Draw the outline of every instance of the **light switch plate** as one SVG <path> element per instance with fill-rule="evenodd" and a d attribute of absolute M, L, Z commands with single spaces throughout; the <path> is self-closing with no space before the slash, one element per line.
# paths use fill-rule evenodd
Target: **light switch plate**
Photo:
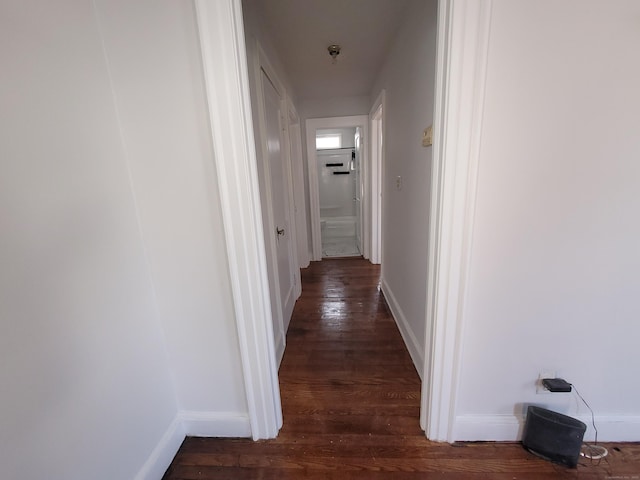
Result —
<path fill-rule="evenodd" d="M 423 147 L 431 146 L 433 141 L 433 126 L 431 125 L 425 129 L 423 133 L 422 144 Z"/>

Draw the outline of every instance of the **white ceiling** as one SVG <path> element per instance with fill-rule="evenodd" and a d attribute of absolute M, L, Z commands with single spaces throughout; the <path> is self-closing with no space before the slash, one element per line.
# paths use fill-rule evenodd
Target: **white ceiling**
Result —
<path fill-rule="evenodd" d="M 380 70 L 403 18 L 407 5 L 407 0 L 253 0 L 262 11 L 265 28 L 270 34 L 298 99 L 370 95 L 374 80 Z M 333 65 L 326 47 L 335 43 L 342 47 L 337 64 Z"/>

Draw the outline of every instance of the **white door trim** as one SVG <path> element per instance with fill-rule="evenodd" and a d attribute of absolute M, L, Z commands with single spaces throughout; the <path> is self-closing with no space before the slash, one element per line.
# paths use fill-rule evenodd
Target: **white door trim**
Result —
<path fill-rule="evenodd" d="M 427 324 L 425 344 L 431 346 L 430 354 L 425 356 L 421 409 L 421 424 L 428 438 L 437 441 L 456 441 L 455 422 L 464 322 L 464 312 L 474 216 L 485 85 L 488 56 L 491 9 L 491 0 L 439 0 L 438 24 L 433 156 L 431 212 L 430 216 L 427 303 Z"/>
<path fill-rule="evenodd" d="M 385 147 L 384 143 L 385 133 L 385 102 L 386 94 L 384 88 L 378 96 L 371 109 L 369 116 L 371 128 L 370 129 L 371 160 L 368 164 L 370 181 L 366 182 L 370 187 L 367 193 L 370 193 L 370 206 L 367 212 L 368 221 L 371 226 L 370 231 L 370 259 L 373 264 L 382 264 L 382 194 L 384 155 Z M 380 121 L 382 133 L 382 142 L 377 138 L 373 128 L 373 123 L 380 108 L 382 108 Z"/>
<path fill-rule="evenodd" d="M 229 268 L 251 431 L 253 439 L 275 438 L 282 424 L 282 413 L 274 345 L 263 229 L 261 215 L 255 146 L 251 112 L 250 93 L 242 15 L 241 0 L 195 0 L 199 39 L 202 53 L 203 69 L 215 162 L 217 173 Z"/>
<path fill-rule="evenodd" d="M 310 218 L 312 234 L 312 260 L 317 261 L 322 260 L 321 230 L 320 219 L 319 191 L 318 182 L 316 151 L 316 130 L 326 128 L 362 127 L 363 133 L 363 158 L 361 165 L 369 163 L 369 155 L 368 140 L 369 134 L 368 123 L 368 116 L 364 115 L 352 116 L 306 119 L 306 125 L 307 155 L 309 180 Z"/>
<path fill-rule="evenodd" d="M 299 116 L 289 96 L 287 100 L 288 110 L 289 141 L 291 160 L 290 162 L 292 170 L 294 201 L 293 207 L 296 220 L 297 253 L 298 259 L 298 268 L 305 268 L 309 266 L 308 234 L 307 231 L 307 214 L 303 163 L 304 159 L 302 148 L 302 132 Z"/>

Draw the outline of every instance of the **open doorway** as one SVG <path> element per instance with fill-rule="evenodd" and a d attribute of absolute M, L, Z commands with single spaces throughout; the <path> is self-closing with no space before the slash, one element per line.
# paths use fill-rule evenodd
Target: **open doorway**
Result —
<path fill-rule="evenodd" d="M 424 294 L 427 272 L 427 245 L 430 175 L 430 150 L 424 150 L 419 141 L 421 131 L 432 122 L 432 96 L 428 81 L 433 78 L 434 51 L 424 52 L 417 48 L 425 46 L 435 51 L 435 2 L 424 6 L 419 2 L 409 5 L 397 24 L 398 37 L 388 55 L 381 60 L 383 68 L 363 86 L 367 90 L 343 92 L 339 87 L 352 84 L 345 81 L 338 82 L 341 74 L 356 68 L 356 61 L 364 57 L 358 54 L 357 43 L 340 41 L 353 49 L 344 48 L 338 64 L 322 61 L 327 54 L 310 55 L 311 48 L 303 49 L 304 54 L 298 58 L 288 47 L 297 46 L 299 42 L 278 42 L 289 24 L 298 26 L 298 22 L 277 23 L 279 18 L 299 17 L 289 12 L 285 15 L 275 15 L 278 11 L 270 1 L 260 10 L 246 10 L 251 18 L 247 24 L 251 39 L 248 43 L 249 67 L 253 64 L 251 47 L 266 33 L 272 33 L 273 42 L 260 42 L 270 47 L 268 52 L 273 59 L 283 58 L 283 62 L 275 62 L 285 81 L 296 94 L 294 98 L 302 120 L 306 120 L 306 141 L 308 157 L 308 190 L 312 260 L 322 260 L 322 229 L 318 183 L 316 140 L 317 130 L 347 127 L 360 127 L 362 132 L 361 219 L 361 252 L 365 258 L 372 259 L 373 199 L 380 200 L 378 212 L 384 207 L 385 219 L 384 232 L 385 262 L 380 286 L 385 296 L 394 306 L 392 311 L 419 373 L 424 371 L 422 354 L 425 350 Z M 387 158 L 385 165 L 386 182 L 372 180 L 370 119 L 372 93 L 387 90 L 388 101 L 384 108 Z M 335 24 L 333 16 L 323 23 L 314 14 L 312 24 L 306 24 L 304 35 L 290 31 L 289 39 L 307 38 L 309 30 L 315 25 Z M 322 79 L 317 85 L 292 75 L 299 71 L 314 72 L 314 79 Z M 314 68 L 298 68 L 307 61 L 313 61 Z M 277 373 L 274 369 L 272 383 L 277 384 Z M 285 71 L 288 65 L 296 65 L 295 69 Z M 377 184 L 380 192 L 372 192 Z M 379 196 L 383 190 L 385 195 L 384 200 Z M 310 17 L 306 13 L 298 18 Z"/>
<path fill-rule="evenodd" d="M 360 138 L 359 127 L 347 127 L 338 129 L 317 129 L 316 134 L 316 170 L 318 181 L 320 212 L 322 258 L 361 256 L 361 216 L 360 212 L 361 196 L 360 176 L 361 150 L 356 144 Z"/>
<path fill-rule="evenodd" d="M 308 170 L 309 174 L 310 219 L 312 234 L 312 258 L 317 261 L 323 258 L 357 256 L 370 257 L 371 243 L 371 178 L 368 149 L 365 140 L 368 136 L 368 116 L 356 116 L 310 119 L 306 121 Z"/>

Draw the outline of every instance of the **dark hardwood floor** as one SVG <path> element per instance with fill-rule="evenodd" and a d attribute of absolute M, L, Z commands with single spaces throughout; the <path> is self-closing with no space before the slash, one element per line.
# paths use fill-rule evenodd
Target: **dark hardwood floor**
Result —
<path fill-rule="evenodd" d="M 636 444 L 607 444 L 611 454 L 597 465 L 583 460 L 577 469 L 568 469 L 537 458 L 515 443 L 465 443 L 450 445 L 427 441 L 419 426 L 420 381 L 398 331 L 378 287 L 379 268 L 360 258 L 317 261 L 302 272 L 303 293 L 295 308 L 288 334 L 286 352 L 279 372 L 285 425 L 275 440 L 254 442 L 248 439 L 186 438 L 164 478 L 168 480 L 205 479 L 342 479 L 346 480 L 413 479 L 441 480 L 464 479 L 484 480 L 585 479 L 640 479 L 640 447 Z"/>

